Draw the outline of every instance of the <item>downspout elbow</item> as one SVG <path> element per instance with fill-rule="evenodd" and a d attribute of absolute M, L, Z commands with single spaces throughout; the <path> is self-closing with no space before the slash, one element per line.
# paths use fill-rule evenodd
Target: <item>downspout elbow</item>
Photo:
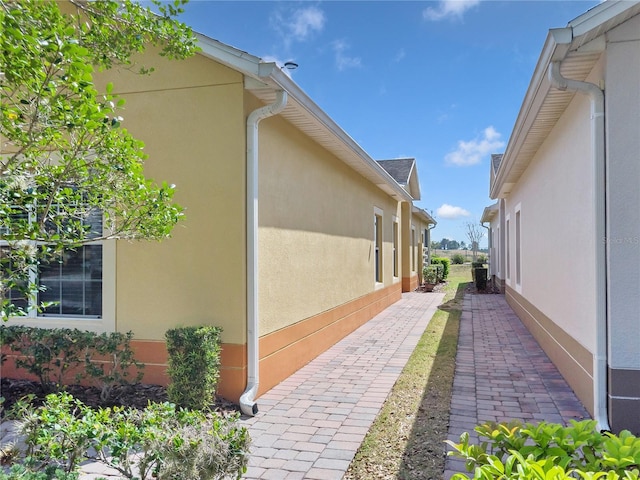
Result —
<path fill-rule="evenodd" d="M 246 133 L 247 149 L 246 156 L 247 226 L 246 255 L 247 263 L 246 267 L 247 297 L 246 305 L 247 315 L 247 387 L 239 399 L 240 409 L 246 415 L 253 416 L 258 413 L 258 406 L 255 401 L 259 386 L 259 347 L 258 282 L 258 138 L 258 125 L 261 120 L 278 114 L 284 109 L 287 103 L 287 93 L 283 90 L 278 90 L 274 103 L 261 107 L 251 112 L 247 118 Z"/>

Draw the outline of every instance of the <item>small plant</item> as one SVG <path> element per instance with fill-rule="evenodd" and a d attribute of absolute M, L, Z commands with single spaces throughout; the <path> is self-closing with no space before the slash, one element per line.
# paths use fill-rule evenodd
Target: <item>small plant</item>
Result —
<path fill-rule="evenodd" d="M 452 255 L 451 259 L 451 263 L 455 265 L 461 265 L 465 263 L 465 256 L 459 253 L 455 253 L 457 254 Z"/>
<path fill-rule="evenodd" d="M 38 378 L 43 392 L 58 391 L 68 384 L 70 373 L 74 372 L 74 382 L 79 383 L 88 377 L 94 379 L 101 388 L 101 397 L 103 401 L 110 397 L 113 387 L 117 384 L 127 384 L 132 370 L 138 370 L 134 377 L 134 382 L 138 382 L 142 377 L 140 370 L 145 366 L 135 359 L 130 344 L 133 334 L 129 332 L 125 334 L 116 332 L 98 334 L 94 332 L 63 328 L 53 329 L 19 326 L 2 326 L 0 328 L 1 345 L 7 345 L 11 351 L 16 353 L 15 366 Z"/>
<path fill-rule="evenodd" d="M 423 267 L 423 280 L 425 284 L 434 285 L 438 284 L 438 269 L 436 265 L 427 265 Z"/>
<path fill-rule="evenodd" d="M 459 443 L 445 441 L 455 450 L 448 453 L 465 459 L 467 470 L 471 472 L 475 467 L 475 479 L 539 479 L 548 478 L 561 479 L 578 478 L 589 479 L 604 478 L 608 480 L 625 479 L 637 479 L 640 466 L 640 440 L 627 431 L 623 431 L 618 435 L 597 431 L 595 420 L 586 420 L 581 422 L 571 421 L 569 426 L 544 422 L 538 424 L 504 423 L 490 422 L 477 426 L 475 430 L 483 441 L 479 445 L 469 444 L 469 436 L 466 432 L 461 435 Z M 469 479 L 463 474 L 456 474 L 453 478 L 457 480 Z"/>
<path fill-rule="evenodd" d="M 443 266 L 443 271 L 442 278 L 443 280 L 447 278 L 449 273 L 450 267 L 450 262 L 449 258 L 443 257 L 432 257 L 431 260 L 431 264 L 439 264 Z"/>
<path fill-rule="evenodd" d="M 209 407 L 213 402 L 219 377 L 221 341 L 220 336 L 222 331 L 221 327 L 202 326 L 198 327 L 186 327 L 171 329 L 165 333 L 169 358 L 167 372 L 171 380 L 167 390 L 169 400 L 184 408 L 197 409 L 201 410 Z"/>
<path fill-rule="evenodd" d="M 19 326 L 4 326 L 0 327 L 0 336 L 2 340 L 2 345 L 7 345 L 12 352 L 19 352 L 19 356 L 15 360 L 16 367 L 24 369 L 33 376 L 37 377 L 44 392 L 58 391 L 65 384 L 66 374 L 70 371 L 77 370 L 82 364 L 82 356 L 87 340 L 83 332 L 77 329 L 50 329 Z"/>
<path fill-rule="evenodd" d="M 238 414 L 226 416 L 220 414 L 180 409 L 169 403 L 151 404 L 144 410 L 120 407 L 92 409 L 65 392 L 48 395 L 41 407 L 35 408 L 23 402 L 18 408 L 19 428 L 26 446 L 21 469 L 29 474 L 5 478 L 44 480 L 55 479 L 68 480 L 75 479 L 81 463 L 88 461 L 99 462 L 119 472 L 123 478 L 145 480 L 149 479 L 168 480 L 240 478 L 247 468 L 249 438 L 247 429 L 237 424 Z M 45 476 L 56 471 L 61 473 L 52 476 Z"/>
<path fill-rule="evenodd" d="M 101 389 L 101 400 L 105 401 L 112 396 L 113 386 L 139 382 L 142 378 L 144 365 L 135 359 L 130 343 L 133 336 L 132 332 L 125 333 L 114 332 L 109 334 L 103 333 L 92 338 L 92 345 L 85 348 L 85 367 L 87 375 L 95 380 Z M 131 370 L 137 370 L 132 382 L 129 381 Z M 98 354 L 102 359 L 94 358 Z"/>
<path fill-rule="evenodd" d="M 488 258 L 487 256 L 483 254 L 479 254 L 477 257 L 477 262 L 483 265 L 488 263 Z"/>

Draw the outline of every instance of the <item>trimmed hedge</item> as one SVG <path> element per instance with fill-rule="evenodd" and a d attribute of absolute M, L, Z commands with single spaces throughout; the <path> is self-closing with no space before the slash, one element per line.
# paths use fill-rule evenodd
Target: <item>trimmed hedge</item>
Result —
<path fill-rule="evenodd" d="M 436 264 L 442 265 L 443 269 L 442 280 L 446 279 L 448 276 L 450 268 L 450 259 L 445 257 L 432 257 L 431 260 L 431 264 Z"/>
<path fill-rule="evenodd" d="M 171 380 L 167 390 L 168 397 L 170 401 L 182 407 L 191 409 L 202 410 L 207 408 L 213 404 L 220 372 L 221 333 L 223 328 L 210 326 L 193 326 L 170 329 L 165 334 L 169 358 L 167 372 Z"/>

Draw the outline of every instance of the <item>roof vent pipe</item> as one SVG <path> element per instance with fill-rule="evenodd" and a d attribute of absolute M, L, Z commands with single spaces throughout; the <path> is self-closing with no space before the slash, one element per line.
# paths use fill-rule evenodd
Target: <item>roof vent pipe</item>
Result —
<path fill-rule="evenodd" d="M 605 120 L 604 91 L 599 87 L 592 83 L 568 79 L 562 76 L 560 72 L 560 61 L 554 61 L 549 65 L 548 76 L 551 85 L 557 89 L 576 92 L 588 95 L 590 99 L 591 109 L 591 138 L 592 168 L 594 185 L 593 208 L 595 215 L 595 282 L 596 314 L 595 348 L 593 376 L 594 416 L 600 430 L 610 431 L 608 419 L 607 396 L 607 285 L 606 256 L 606 244 L 601 240 L 606 238 L 605 167 Z"/>
<path fill-rule="evenodd" d="M 274 103 L 254 110 L 248 115 L 246 138 L 247 144 L 246 161 L 247 219 L 246 250 L 247 300 L 246 304 L 247 314 L 247 386 L 239 401 L 242 413 L 252 416 L 257 415 L 258 407 L 255 401 L 259 385 L 259 327 L 258 304 L 258 157 L 258 123 L 262 120 L 279 113 L 285 108 L 287 101 L 287 93 L 280 89 L 276 94 Z"/>

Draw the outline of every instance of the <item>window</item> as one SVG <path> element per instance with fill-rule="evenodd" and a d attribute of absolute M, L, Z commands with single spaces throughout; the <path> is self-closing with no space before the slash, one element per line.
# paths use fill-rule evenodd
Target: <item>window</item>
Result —
<path fill-rule="evenodd" d="M 519 203 L 516 207 L 515 218 L 515 253 L 516 285 L 519 286 L 521 285 L 521 209 Z"/>
<path fill-rule="evenodd" d="M 393 276 L 398 278 L 399 274 L 399 253 L 398 249 L 399 241 L 399 225 L 397 217 L 394 217 L 393 222 Z"/>
<path fill-rule="evenodd" d="M 31 270 L 28 275 L 28 280 L 37 284 L 40 289 L 37 296 L 37 305 L 45 302 L 49 304 L 43 311 L 37 312 L 35 304 L 31 304 L 17 289 L 11 290 L 8 295 L 15 305 L 28 313 L 28 316 L 102 318 L 103 256 L 103 244 L 98 241 L 71 250 L 67 250 L 58 255 L 43 261 L 38 267 Z M 98 211 L 94 211 L 82 222 L 90 228 L 89 238 L 98 238 L 102 233 L 102 214 Z M 3 252 L 9 248 L 7 242 L 1 242 Z M 34 221 L 34 215 L 30 211 L 28 221 Z"/>
<path fill-rule="evenodd" d="M 501 275 L 501 267 L 502 259 L 501 261 L 502 254 L 502 250 L 503 246 L 500 243 L 501 239 L 500 232 L 500 228 L 498 225 L 496 234 L 497 242 L 499 242 L 495 244 L 495 249 L 496 253 L 495 260 L 496 271 L 499 276 Z"/>
<path fill-rule="evenodd" d="M 505 265 L 506 273 L 506 280 L 509 281 L 510 279 L 511 251 L 510 242 L 510 219 L 508 215 L 506 218 L 505 230 L 506 256 L 506 267 Z"/>
<path fill-rule="evenodd" d="M 383 281 L 382 268 L 383 270 L 382 257 L 382 211 L 376 208 L 374 215 L 374 246 L 375 256 L 374 260 L 375 264 L 375 282 L 382 283 Z"/>
<path fill-rule="evenodd" d="M 417 271 L 417 255 L 416 236 L 416 232 L 415 227 L 413 224 L 411 227 L 411 261 L 412 271 Z"/>
<path fill-rule="evenodd" d="M 71 316 L 100 317 L 102 313 L 102 245 L 88 244 L 73 250 L 68 250 L 40 267 L 38 277 L 38 285 L 44 289 L 38 296 L 38 302 L 56 302 L 45 310 L 39 315 L 48 316 Z"/>

